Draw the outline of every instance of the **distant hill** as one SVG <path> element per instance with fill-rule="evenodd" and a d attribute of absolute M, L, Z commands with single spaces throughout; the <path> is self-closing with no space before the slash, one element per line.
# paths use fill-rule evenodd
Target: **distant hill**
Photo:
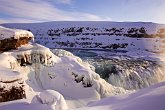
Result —
<path fill-rule="evenodd" d="M 161 51 L 165 47 L 163 44 L 165 37 L 165 25 L 161 24 L 158 24 L 150 22 L 118 22 L 98 21 L 53 21 L 55 22 L 35 23 L 18 23 L 0 24 L 6 27 L 24 29 L 31 31 L 34 34 L 35 38 L 35 42 L 46 46 L 50 48 L 76 48 L 97 49 L 122 49 L 130 51 L 139 50 L 146 51 L 155 51 L 153 52 Z"/>

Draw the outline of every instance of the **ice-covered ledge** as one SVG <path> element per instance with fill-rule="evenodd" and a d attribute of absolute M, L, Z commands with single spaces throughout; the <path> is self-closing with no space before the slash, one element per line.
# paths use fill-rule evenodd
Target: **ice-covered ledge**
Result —
<path fill-rule="evenodd" d="M 22 45 L 28 44 L 31 39 L 32 41 L 34 37 L 32 33 L 28 31 L 24 30 L 15 29 L 11 29 L 0 26 L 0 51 L 5 51 L 9 50 L 16 49 Z"/>

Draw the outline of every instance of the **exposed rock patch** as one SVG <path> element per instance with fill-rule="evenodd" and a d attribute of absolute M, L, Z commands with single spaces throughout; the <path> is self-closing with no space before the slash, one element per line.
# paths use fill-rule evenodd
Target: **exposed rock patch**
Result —
<path fill-rule="evenodd" d="M 6 39 L 0 40 L 0 51 L 6 51 L 14 49 L 16 49 L 22 45 L 28 44 L 29 41 L 33 39 L 31 38 L 23 37 L 19 39 L 15 39 L 12 37 L 13 38 L 8 39 L 10 38 Z"/>
<path fill-rule="evenodd" d="M 15 79 L 17 80 L 7 81 L 0 81 L 0 102 L 3 102 L 15 100 L 19 99 L 26 98 L 25 90 L 24 86 L 24 82 L 19 79 Z"/>

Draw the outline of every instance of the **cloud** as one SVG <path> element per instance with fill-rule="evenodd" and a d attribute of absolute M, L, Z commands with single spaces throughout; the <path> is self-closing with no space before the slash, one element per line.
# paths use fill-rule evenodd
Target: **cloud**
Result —
<path fill-rule="evenodd" d="M 28 19 L 16 18 L 10 18 L 4 19 L 0 18 L 0 24 L 5 23 L 31 23 L 42 22 L 40 21 L 32 20 Z"/>
<path fill-rule="evenodd" d="M 71 4 L 72 0 L 58 0 L 59 3 L 67 4 Z"/>
<path fill-rule="evenodd" d="M 7 0 L 1 0 L 0 11 L 0 13 L 6 14 L 6 15 L 11 17 L 7 19 L 8 20 L 1 18 L 1 22 L 5 21 L 10 22 L 36 22 L 53 21 L 70 21 L 74 20 L 79 21 L 90 21 L 92 20 L 97 21 L 104 20 L 104 18 L 92 14 L 80 12 L 75 11 L 75 12 L 64 11 L 57 8 L 49 2 L 46 2 L 42 0 L 13 0 L 15 1 Z M 69 3 L 71 1 L 69 0 L 61 0 L 64 1 Z"/>

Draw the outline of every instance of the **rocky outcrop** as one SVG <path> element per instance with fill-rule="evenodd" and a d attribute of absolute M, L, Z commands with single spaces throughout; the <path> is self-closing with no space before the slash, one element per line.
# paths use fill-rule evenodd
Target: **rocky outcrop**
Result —
<path fill-rule="evenodd" d="M 15 29 L 11 29 L 0 26 L 0 51 L 7 51 L 12 49 L 16 49 L 22 45 L 28 44 L 29 41 L 33 39 L 33 35 L 32 33 L 28 31 Z"/>
<path fill-rule="evenodd" d="M 28 44 L 29 41 L 33 39 L 32 38 L 24 37 L 23 37 L 19 39 L 15 39 L 12 37 L 13 38 L 9 38 L 1 40 L 0 41 L 0 51 L 6 51 L 14 49 L 16 49 L 22 45 Z"/>
<path fill-rule="evenodd" d="M 19 72 L 13 71 L 15 66 L 17 66 L 17 62 L 11 58 L 9 58 L 1 53 L 2 57 L 3 56 L 5 57 L 1 58 L 0 71 L 0 102 L 3 102 L 15 100 L 19 99 L 26 98 L 25 89 L 24 79 L 20 76 Z M 16 49 L 22 45 L 28 44 L 30 40 L 34 39 L 33 38 L 33 34 L 30 32 L 22 30 L 15 29 L 11 29 L 0 26 L 0 52 L 4 52 L 4 53 L 9 50 Z M 3 65 L 7 66 L 8 69 L 5 70 L 6 67 L 3 67 Z M 3 59 L 5 59 L 7 58 L 9 59 L 4 62 Z"/>
<path fill-rule="evenodd" d="M 21 79 L 14 79 L 16 80 L 1 81 L 0 82 L 0 102 L 3 102 L 15 100 L 19 99 L 26 98 L 25 92 L 24 83 Z"/>

